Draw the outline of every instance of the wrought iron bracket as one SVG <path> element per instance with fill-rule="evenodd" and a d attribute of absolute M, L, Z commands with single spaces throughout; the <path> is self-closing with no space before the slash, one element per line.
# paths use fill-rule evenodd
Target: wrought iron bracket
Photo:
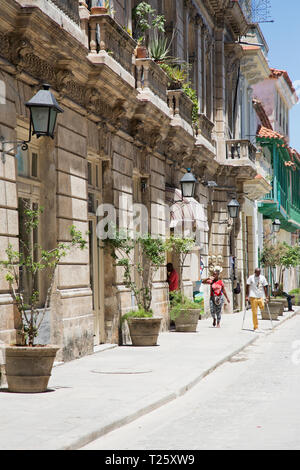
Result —
<path fill-rule="evenodd" d="M 20 146 L 23 151 L 27 150 L 28 148 L 28 143 L 31 140 L 27 141 L 18 140 L 16 141 L 5 141 L 3 136 L 0 136 L 0 150 L 1 160 L 4 165 L 6 162 L 6 155 L 11 154 L 12 151 L 18 152 L 17 151 Z M 5 146 L 6 144 L 10 144 L 13 146 L 7 150 L 5 150 Z"/>

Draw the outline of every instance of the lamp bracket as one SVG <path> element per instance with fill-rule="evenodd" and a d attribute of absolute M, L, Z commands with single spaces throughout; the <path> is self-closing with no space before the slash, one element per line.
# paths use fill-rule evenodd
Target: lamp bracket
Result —
<path fill-rule="evenodd" d="M 5 141 L 3 136 L 0 136 L 0 151 L 2 163 L 5 164 L 6 162 L 6 155 L 10 154 L 13 150 L 16 152 L 20 146 L 23 151 L 27 150 L 28 148 L 28 142 L 31 140 L 27 141 L 22 140 L 10 141 Z M 7 150 L 4 150 L 4 146 L 7 144 L 11 144 L 13 146 Z"/>

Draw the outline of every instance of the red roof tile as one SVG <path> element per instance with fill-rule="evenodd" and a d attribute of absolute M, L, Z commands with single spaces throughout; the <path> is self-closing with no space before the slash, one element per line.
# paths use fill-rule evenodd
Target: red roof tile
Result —
<path fill-rule="evenodd" d="M 274 68 L 270 68 L 271 74 L 270 73 L 270 78 L 278 78 L 282 75 L 290 88 L 292 92 L 292 93 L 296 93 L 296 91 L 289 76 L 287 71 L 283 70 L 276 69 Z"/>

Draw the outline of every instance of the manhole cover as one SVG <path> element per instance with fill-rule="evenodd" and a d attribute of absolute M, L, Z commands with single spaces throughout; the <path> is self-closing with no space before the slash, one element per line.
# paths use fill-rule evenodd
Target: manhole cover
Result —
<path fill-rule="evenodd" d="M 145 374 L 153 372 L 151 371 L 153 370 L 127 369 L 117 369 L 115 370 L 93 370 L 90 372 L 95 373 L 109 375 L 130 375 Z"/>

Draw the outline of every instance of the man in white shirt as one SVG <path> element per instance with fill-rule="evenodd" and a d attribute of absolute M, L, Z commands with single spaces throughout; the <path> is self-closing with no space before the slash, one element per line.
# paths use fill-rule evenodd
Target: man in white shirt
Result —
<path fill-rule="evenodd" d="M 246 301 L 250 300 L 252 312 L 254 330 L 258 330 L 258 324 L 257 313 L 259 307 L 260 311 L 264 310 L 264 303 L 268 301 L 268 283 L 265 277 L 261 274 L 261 270 L 258 268 L 255 269 L 255 274 L 250 276 L 247 281 L 246 292 Z"/>

